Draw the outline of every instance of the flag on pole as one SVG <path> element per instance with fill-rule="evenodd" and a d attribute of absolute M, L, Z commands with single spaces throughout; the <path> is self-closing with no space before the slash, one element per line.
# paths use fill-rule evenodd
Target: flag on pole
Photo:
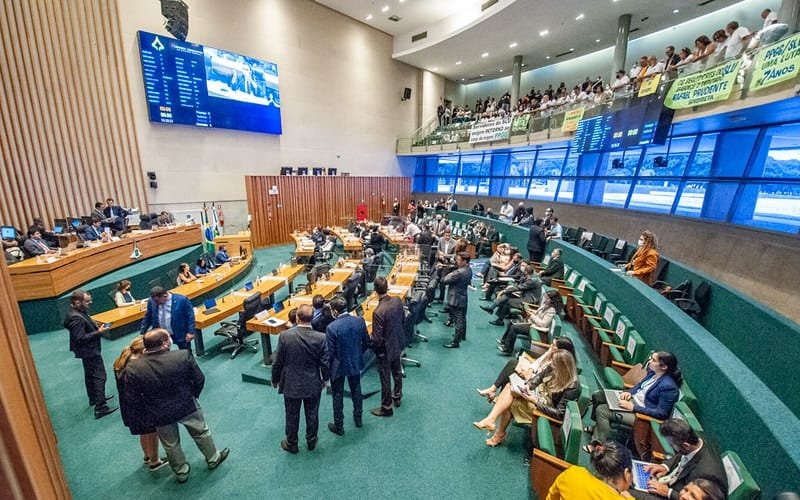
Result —
<path fill-rule="evenodd" d="M 204 243 L 204 247 L 206 252 L 213 253 L 215 249 L 214 244 L 214 232 L 209 223 L 208 212 L 207 206 L 204 203 L 201 213 L 201 223 L 203 230 Z"/>
<path fill-rule="evenodd" d="M 211 228 L 215 237 L 221 235 L 220 230 L 218 212 L 216 205 L 212 202 L 211 209 L 210 218 L 210 222 Z"/>

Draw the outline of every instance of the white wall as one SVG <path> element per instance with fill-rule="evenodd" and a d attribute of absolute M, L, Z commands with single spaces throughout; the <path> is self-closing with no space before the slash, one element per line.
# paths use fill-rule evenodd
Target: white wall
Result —
<path fill-rule="evenodd" d="M 676 51 L 685 46 L 692 48 L 694 40 L 703 33 L 710 37 L 718 29 L 722 29 L 729 22 L 735 20 L 752 31 L 760 29 L 763 23 L 759 13 L 765 8 L 770 8 L 776 11 L 780 8 L 780 0 L 750 0 L 718 10 L 710 14 L 653 34 L 629 41 L 625 70 L 629 70 L 637 59 L 643 55 L 655 55 L 660 58 L 664 58 L 664 50 L 667 45 L 676 46 Z M 594 79 L 597 75 L 601 75 L 608 81 L 612 73 L 613 47 L 605 47 L 596 52 L 544 67 L 522 72 L 520 90 L 523 95 L 533 87 L 544 89 L 551 83 L 555 89 L 563 80 L 569 88 L 584 81 L 587 75 Z M 498 98 L 506 91 L 511 91 L 511 75 L 495 79 L 466 85 L 465 103 L 472 107 L 478 97 L 484 98 L 488 96 Z"/>
<path fill-rule="evenodd" d="M 442 76 L 426 70 L 420 70 L 420 81 L 421 95 L 417 96 L 422 100 L 419 103 L 420 107 L 419 111 L 420 119 L 417 127 L 426 125 L 433 119 L 437 117 L 437 109 L 442 100 L 445 96 L 445 80 Z"/>
<path fill-rule="evenodd" d="M 204 201 L 226 201 L 226 220 L 236 226 L 243 226 L 246 214 L 244 174 L 276 174 L 281 166 L 331 166 L 355 175 L 403 175 L 394 152 L 396 138 L 414 131 L 417 101 L 422 96 L 417 84 L 417 69 L 391 59 L 392 37 L 308 0 L 188 0 L 190 22 L 189 41 L 275 62 L 279 69 L 283 134 L 279 136 L 239 131 L 150 123 L 147 114 L 136 33 L 137 29 L 164 34 L 158 1 L 119 0 L 121 29 L 132 97 L 132 105 L 143 169 L 157 172 L 159 187 L 148 194 L 153 208 L 199 206 Z M 412 87 L 412 100 L 401 102 L 403 88 Z"/>

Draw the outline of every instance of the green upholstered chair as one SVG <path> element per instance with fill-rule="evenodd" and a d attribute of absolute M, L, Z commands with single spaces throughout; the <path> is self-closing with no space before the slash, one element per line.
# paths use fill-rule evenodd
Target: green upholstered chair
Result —
<path fill-rule="evenodd" d="M 551 420 L 547 418 L 538 418 L 536 424 L 537 428 L 538 448 L 550 455 L 555 456 L 573 464 L 578 464 L 582 429 L 581 422 L 582 422 L 577 402 L 569 400 L 564 418 L 559 428 L 560 448 L 557 444 L 551 425 Z"/>
<path fill-rule="evenodd" d="M 611 345 L 620 348 L 626 345 L 630 332 L 634 330 L 633 325 L 627 317 L 623 315 L 620 315 L 617 320 L 613 333 L 608 341 L 604 338 L 600 346 L 600 364 L 603 366 L 610 366 L 611 359 L 610 350 Z M 602 337 L 607 333 L 605 332 L 599 332 L 598 335 Z"/>
<path fill-rule="evenodd" d="M 596 353 L 600 353 L 603 342 L 612 343 L 613 338 L 618 321 L 622 315 L 617 307 L 610 303 L 607 303 L 603 310 L 601 319 L 589 318 L 588 324 L 591 329 L 591 343 Z"/>
<path fill-rule="evenodd" d="M 722 460 L 726 473 L 729 487 L 728 496 L 728 500 L 752 500 L 760 497 L 761 492 L 760 488 L 751 475 L 737 454 L 731 451 L 727 451 L 722 454 Z"/>
<path fill-rule="evenodd" d="M 616 371 L 622 374 L 626 373 L 633 365 L 644 362 L 649 352 L 647 344 L 634 329 L 628 333 L 628 338 L 622 349 L 616 346 L 609 346 L 609 350 L 611 365 Z"/>

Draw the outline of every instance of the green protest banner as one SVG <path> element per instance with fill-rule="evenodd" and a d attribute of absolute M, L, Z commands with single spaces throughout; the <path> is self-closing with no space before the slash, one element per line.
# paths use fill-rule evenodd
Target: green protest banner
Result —
<path fill-rule="evenodd" d="M 530 122 L 532 116 L 528 113 L 524 113 L 522 114 L 516 115 L 513 119 L 511 127 L 511 135 L 516 135 L 527 132 Z"/>
<path fill-rule="evenodd" d="M 730 95 L 741 65 L 741 60 L 733 60 L 706 70 L 681 77 L 676 80 L 671 87 L 664 102 L 665 107 L 677 110 L 715 102 L 727 99 Z"/>
<path fill-rule="evenodd" d="M 748 90 L 754 91 L 762 89 L 796 77 L 800 68 L 800 32 L 788 38 L 761 49 L 754 59 L 754 71 Z"/>

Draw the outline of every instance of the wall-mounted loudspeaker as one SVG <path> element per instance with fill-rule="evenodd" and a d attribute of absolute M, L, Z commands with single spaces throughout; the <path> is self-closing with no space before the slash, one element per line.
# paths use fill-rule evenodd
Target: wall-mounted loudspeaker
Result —
<path fill-rule="evenodd" d="M 405 87 L 403 92 L 403 96 L 401 100 L 404 101 L 411 99 L 412 89 L 407 87 Z"/>
<path fill-rule="evenodd" d="M 149 181 L 149 184 L 150 188 L 156 189 L 158 186 L 156 173 L 153 171 L 148 171 L 146 174 Z"/>

